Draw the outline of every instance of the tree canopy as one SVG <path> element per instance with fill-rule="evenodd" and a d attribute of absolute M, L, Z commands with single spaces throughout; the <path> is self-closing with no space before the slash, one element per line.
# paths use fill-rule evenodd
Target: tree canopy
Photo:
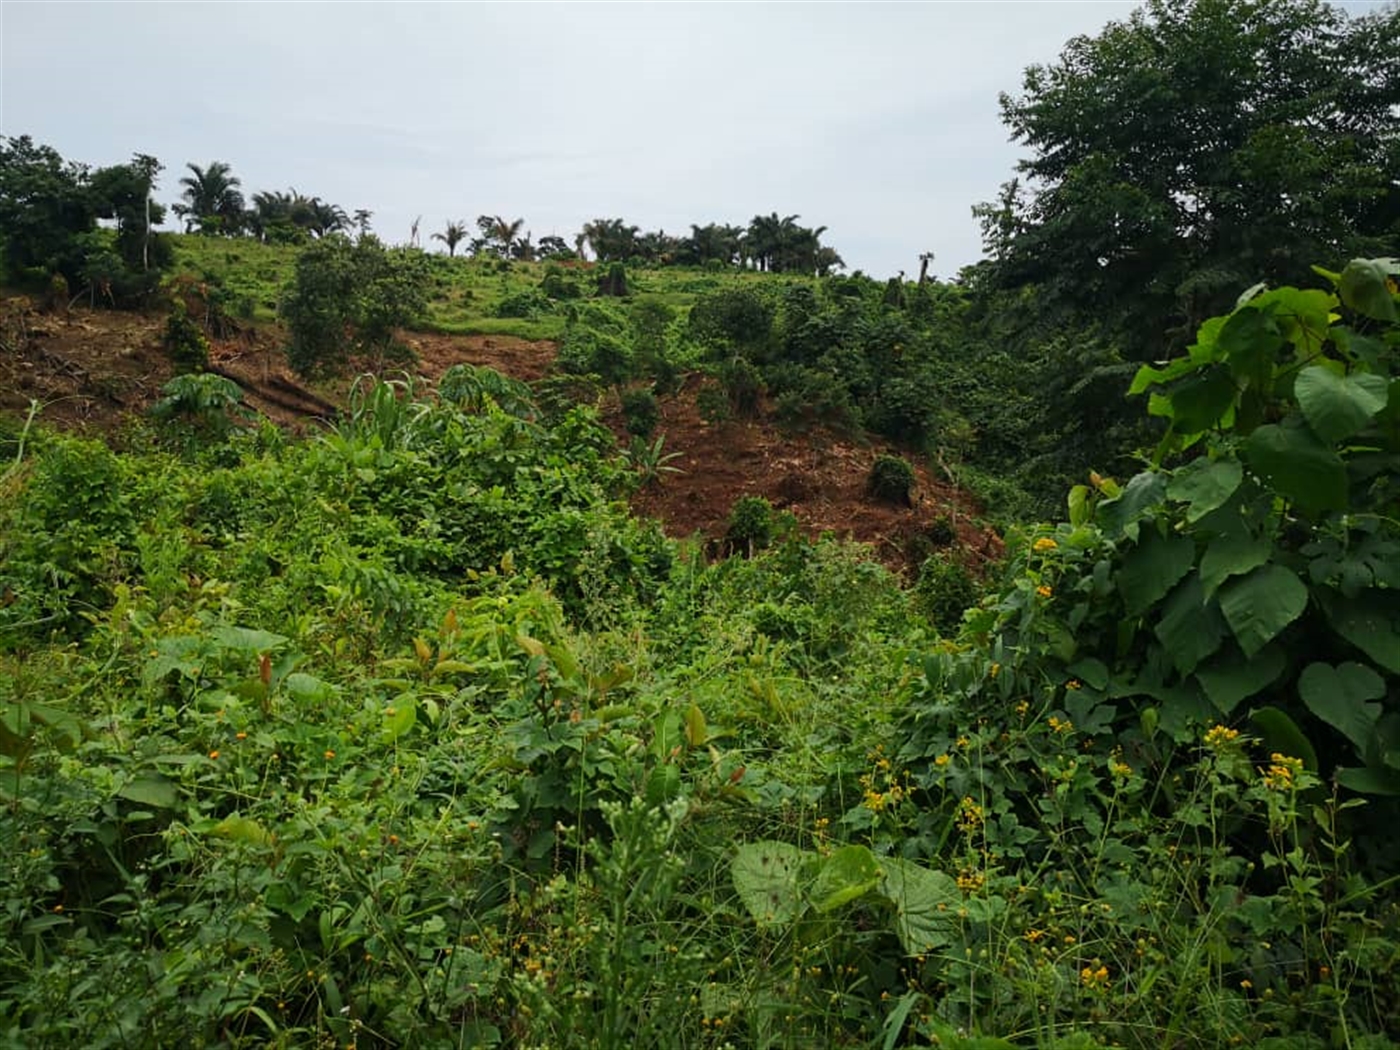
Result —
<path fill-rule="evenodd" d="M 1274 282 L 1299 281 L 1318 260 L 1340 264 L 1353 255 L 1393 253 L 1400 230 L 1400 145 L 1393 108 L 1400 103 L 1400 7 L 1355 18 L 1318 0 L 1150 0 L 1126 21 L 1111 23 L 1099 36 L 1072 39 L 1056 63 L 1027 69 L 1021 94 L 1001 96 L 1002 115 L 1015 140 L 1031 149 L 998 201 L 978 206 L 994 286 L 1042 285 L 1053 304 L 1104 320 L 1138 357 L 1160 350 L 1154 334 L 1179 334 L 1231 303 L 1243 288 L 1261 277 Z"/>

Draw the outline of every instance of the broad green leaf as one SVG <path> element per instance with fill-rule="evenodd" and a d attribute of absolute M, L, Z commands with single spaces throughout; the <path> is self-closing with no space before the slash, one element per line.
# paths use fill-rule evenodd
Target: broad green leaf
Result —
<path fill-rule="evenodd" d="M 210 629 L 210 636 L 223 647 L 239 651 L 255 653 L 269 652 L 278 648 L 287 643 L 288 637 L 261 630 L 225 625 L 218 625 Z"/>
<path fill-rule="evenodd" d="M 706 719 L 698 705 L 692 703 L 686 713 L 685 718 L 685 734 L 687 742 L 691 747 L 701 747 L 708 741 L 708 733 Z"/>
<path fill-rule="evenodd" d="M 413 728 L 416 722 L 417 705 L 415 695 L 406 693 L 398 696 L 384 711 L 383 733 L 390 740 L 396 740 Z"/>
<path fill-rule="evenodd" d="M 1244 444 L 1244 454 L 1251 468 L 1278 493 L 1310 512 L 1345 509 L 1347 502 L 1347 475 L 1345 465 L 1335 451 L 1325 445 L 1306 427 L 1268 424 L 1256 428 Z"/>
<path fill-rule="evenodd" d="M 945 873 L 931 870 L 898 858 L 882 858 L 880 862 L 883 873 L 880 893 L 892 902 L 895 913 L 895 931 L 907 956 L 922 955 L 952 944 L 958 928 L 957 908 L 961 903 L 961 894 L 954 879 Z"/>
<path fill-rule="evenodd" d="M 1381 676 L 1368 666 L 1349 661 L 1335 667 L 1319 662 L 1310 663 L 1297 680 L 1299 695 L 1312 713 L 1347 737 L 1361 755 L 1365 756 L 1374 741 L 1376 724 L 1382 713 L 1382 704 L 1372 702 L 1385 696 L 1386 686 Z"/>
<path fill-rule="evenodd" d="M 1339 634 L 1392 674 L 1400 674 L 1400 599 L 1389 592 L 1368 591 L 1353 599 L 1347 599 L 1333 593 L 1324 599 L 1323 604 L 1330 623 Z"/>
<path fill-rule="evenodd" d="M 1389 394 L 1387 378 L 1365 373 L 1341 376 L 1322 364 L 1302 369 L 1295 379 L 1294 391 L 1305 418 L 1318 436 L 1329 442 L 1343 441 L 1365 428 L 1372 418 L 1386 406 Z"/>
<path fill-rule="evenodd" d="M 163 638 L 156 641 L 150 658 L 143 669 L 143 680 L 148 686 L 160 680 L 173 670 L 177 670 L 184 676 L 190 678 L 196 677 L 203 662 L 202 639 L 197 636 L 176 636 Z"/>
<path fill-rule="evenodd" d="M 1266 537 L 1255 536 L 1247 530 L 1213 538 L 1208 545 L 1202 558 L 1199 573 L 1207 595 L 1213 594 L 1224 581 L 1232 576 L 1245 574 L 1254 570 L 1268 562 L 1273 553 L 1273 543 Z"/>
<path fill-rule="evenodd" d="M 1163 538 L 1155 529 L 1149 529 L 1143 535 L 1139 543 L 1127 553 L 1118 576 L 1118 584 L 1128 616 L 1138 616 L 1164 597 L 1171 589 L 1192 567 L 1195 554 L 1194 542 L 1188 537 L 1176 533 Z"/>
<path fill-rule="evenodd" d="M 1135 375 L 1128 392 L 1128 396 L 1138 395 L 1148 390 L 1151 386 L 1164 384 L 1192 372 L 1200 366 L 1198 362 L 1188 357 L 1176 359 L 1159 369 L 1143 364 Z"/>
<path fill-rule="evenodd" d="M 1250 719 L 1258 730 L 1264 746 L 1263 750 L 1302 759 L 1306 769 L 1316 772 L 1319 766 L 1315 749 L 1290 716 L 1276 707 L 1267 706 L 1251 712 Z"/>
<path fill-rule="evenodd" d="M 1189 675 L 1200 662 L 1218 649 L 1226 632 L 1219 611 L 1214 602 L 1207 603 L 1199 575 L 1191 574 L 1177 586 L 1164 605 L 1162 617 L 1153 631 L 1170 656 L 1178 672 L 1183 675 Z"/>
<path fill-rule="evenodd" d="M 210 830 L 211 835 L 255 846 L 267 846 L 273 841 L 273 835 L 257 822 L 235 813 L 226 817 Z"/>
<path fill-rule="evenodd" d="M 1133 477 L 1123 489 L 1118 497 L 1099 504 L 1097 511 L 1098 524 L 1112 539 L 1124 534 L 1136 539 L 1139 520 L 1165 500 L 1166 480 L 1159 472 L 1145 471 Z"/>
<path fill-rule="evenodd" d="M 1175 431 L 1185 435 L 1191 435 L 1218 427 L 1233 407 L 1238 391 L 1227 369 L 1222 365 L 1212 365 L 1198 376 L 1183 383 L 1169 394 Z"/>
<path fill-rule="evenodd" d="M 1336 781 L 1347 789 L 1363 794 L 1390 796 L 1400 795 L 1400 770 L 1381 767 L 1352 767 L 1337 769 L 1334 774 Z"/>
<path fill-rule="evenodd" d="M 1107 688 L 1110 678 L 1109 668 L 1100 660 L 1090 657 L 1077 662 L 1067 668 L 1068 672 L 1074 677 L 1082 681 L 1093 689 L 1102 691 Z"/>
<path fill-rule="evenodd" d="M 1214 707 L 1223 715 L 1229 715 L 1244 700 L 1256 694 L 1278 680 L 1288 663 L 1283 652 L 1279 646 L 1268 646 L 1249 659 L 1233 649 L 1207 665 L 1196 669 L 1196 678 Z"/>
<path fill-rule="evenodd" d="M 1305 354 L 1312 354 L 1328 339 L 1332 312 L 1338 303 L 1336 297 L 1320 289 L 1301 289 L 1285 286 L 1266 293 L 1259 298 L 1257 306 L 1275 305 L 1273 314 L 1284 338 Z"/>
<path fill-rule="evenodd" d="M 335 695 L 335 690 L 333 686 L 311 675 L 300 672 L 296 672 L 286 676 L 282 683 L 283 690 L 293 699 L 308 703 L 321 703 Z"/>
<path fill-rule="evenodd" d="M 803 905 L 801 886 L 804 867 L 814 855 L 789 844 L 775 841 L 740 844 L 731 868 L 732 877 L 737 893 L 751 915 L 760 926 L 790 923 L 799 915 Z"/>
<path fill-rule="evenodd" d="M 1202 456 L 1177 471 L 1167 487 L 1168 498 L 1188 502 L 1187 520 L 1192 523 L 1223 505 L 1238 489 L 1243 479 L 1243 468 L 1237 459 L 1231 458 L 1212 460 Z"/>
<path fill-rule="evenodd" d="M 820 913 L 829 912 L 866 894 L 879 884 L 882 874 L 879 863 L 873 853 L 864 845 L 848 845 L 837 850 L 822 860 L 811 889 L 811 897 L 815 910 Z"/>
<path fill-rule="evenodd" d="M 148 773 L 140 775 L 117 790 L 116 795 L 139 804 L 159 809 L 173 809 L 179 800 L 175 783 L 158 774 Z"/>
<path fill-rule="evenodd" d="M 1303 613 L 1308 601 L 1308 590 L 1296 573 L 1280 565 L 1267 565 L 1221 587 L 1219 593 L 1220 607 L 1245 655 L 1253 656 Z"/>
<path fill-rule="evenodd" d="M 1221 329 L 1216 344 L 1227 360 L 1233 373 L 1238 377 L 1245 377 L 1256 373 L 1261 362 L 1270 360 L 1284 341 L 1271 311 L 1260 308 L 1261 302 L 1257 299 L 1230 315 Z"/>
<path fill-rule="evenodd" d="M 1375 320 L 1393 322 L 1400 318 L 1397 314 L 1394 295 L 1390 288 L 1388 260 L 1353 259 L 1343 270 L 1338 283 L 1339 292 L 1342 300 L 1348 307 Z"/>

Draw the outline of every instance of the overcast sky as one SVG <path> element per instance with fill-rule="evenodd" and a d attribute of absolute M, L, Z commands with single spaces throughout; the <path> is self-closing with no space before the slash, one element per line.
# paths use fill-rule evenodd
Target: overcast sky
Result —
<path fill-rule="evenodd" d="M 166 166 L 157 196 L 172 203 L 185 163 L 229 162 L 246 193 L 291 187 L 353 209 L 372 209 L 374 229 L 389 242 L 406 242 L 414 217 L 421 214 L 423 238 L 449 221 L 486 213 L 523 218 L 532 234 L 571 237 L 587 219 L 607 216 L 680 235 L 707 221 L 745 223 L 757 213 L 800 214 L 803 225 L 822 225 L 849 267 L 880 277 L 917 270 L 920 251 L 936 251 L 933 271 L 947 276 L 981 255 L 972 204 L 993 198 L 1021 154 L 999 120 L 997 93 L 1018 91 L 1026 65 L 1054 61 L 1067 39 L 1125 17 L 1137 4 L 1120 2 L 836 3 L 71 3 L 0 0 L 0 135 L 29 134 L 71 159 L 98 165 L 125 162 L 134 151 L 156 155 Z"/>

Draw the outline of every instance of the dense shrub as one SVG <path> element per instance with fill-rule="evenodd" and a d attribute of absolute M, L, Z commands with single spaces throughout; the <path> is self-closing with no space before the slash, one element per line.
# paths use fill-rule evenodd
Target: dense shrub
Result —
<path fill-rule="evenodd" d="M 916 477 L 913 467 L 903 457 L 881 454 L 873 463 L 867 479 L 867 490 L 874 498 L 883 502 L 912 507 Z"/>

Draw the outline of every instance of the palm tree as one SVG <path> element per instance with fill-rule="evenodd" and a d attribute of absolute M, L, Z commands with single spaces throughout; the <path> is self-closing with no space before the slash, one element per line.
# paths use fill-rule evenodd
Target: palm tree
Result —
<path fill-rule="evenodd" d="M 637 242 L 638 226 L 628 225 L 621 219 L 596 219 L 584 225 L 582 233 L 592 248 L 598 262 L 624 261 L 636 255 L 638 247 Z"/>
<path fill-rule="evenodd" d="M 922 287 L 926 282 L 929 264 L 935 257 L 935 253 L 930 251 L 919 254 L 920 266 L 918 284 Z"/>
<path fill-rule="evenodd" d="M 371 210 L 361 208 L 354 211 L 352 219 L 358 231 L 359 236 L 362 238 L 370 233 L 370 223 L 373 213 Z"/>
<path fill-rule="evenodd" d="M 448 248 L 450 257 L 455 257 L 455 247 L 468 236 L 469 229 L 465 222 L 459 220 L 455 222 L 449 221 L 442 232 L 432 234 L 432 239 L 441 240 Z"/>
<path fill-rule="evenodd" d="M 191 174 L 181 178 L 183 202 L 173 205 L 174 212 L 185 220 L 187 234 L 197 227 L 203 232 L 236 232 L 242 220 L 245 200 L 238 188 L 241 184 L 239 179 L 231 174 L 230 165 L 214 160 L 205 169 L 191 162 L 186 165 Z"/>
<path fill-rule="evenodd" d="M 498 215 L 493 217 L 492 231 L 491 236 L 496 243 L 499 255 L 503 258 L 510 258 L 512 254 L 512 248 L 519 233 L 524 224 L 524 218 L 518 218 L 512 222 L 508 222 Z"/>

